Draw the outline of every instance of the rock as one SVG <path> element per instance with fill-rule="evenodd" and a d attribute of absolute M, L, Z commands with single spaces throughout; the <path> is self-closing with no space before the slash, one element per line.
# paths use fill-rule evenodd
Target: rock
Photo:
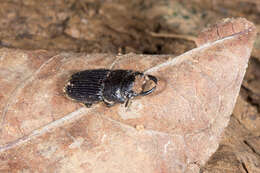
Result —
<path fill-rule="evenodd" d="M 256 33 L 254 25 L 243 18 L 237 19 L 227 19 L 204 31 L 198 39 L 199 47 L 177 57 L 169 55 L 159 56 L 129 54 L 120 56 L 105 54 L 79 54 L 67 53 L 53 54 L 42 51 L 27 51 L 4 49 L 0 50 L 0 72 L 1 88 L 0 92 L 1 120 L 0 143 L 0 170 L 15 172 L 23 171 L 40 172 L 167 172 L 198 172 L 201 167 L 217 149 L 223 130 L 227 125 L 234 107 L 245 72 Z M 157 90 L 151 95 L 134 99 L 129 110 L 122 103 L 110 108 L 101 103 L 88 108 L 66 98 L 63 92 L 63 87 L 71 74 L 77 71 L 88 69 L 108 68 L 112 66 L 116 69 L 133 69 L 157 76 L 159 80 Z"/>

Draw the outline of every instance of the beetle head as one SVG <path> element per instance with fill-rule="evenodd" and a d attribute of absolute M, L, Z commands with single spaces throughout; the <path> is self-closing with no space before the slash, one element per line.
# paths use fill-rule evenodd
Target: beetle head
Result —
<path fill-rule="evenodd" d="M 132 73 L 125 78 L 121 90 L 122 88 L 123 95 L 125 96 L 126 102 L 125 107 L 127 107 L 131 99 L 138 96 L 144 96 L 149 94 L 153 92 L 156 88 L 157 82 L 157 78 L 151 75 L 146 75 L 140 72 L 135 72 L 133 73 Z"/>
<path fill-rule="evenodd" d="M 156 77 L 155 77 L 151 75 L 146 75 L 142 73 L 138 72 L 134 72 L 130 77 L 131 78 L 127 81 L 132 83 L 129 85 L 128 86 L 130 87 L 128 91 L 128 93 L 126 93 L 126 97 L 129 99 L 130 99 L 137 96 L 143 96 L 147 95 L 151 93 L 156 89 L 157 81 Z"/>

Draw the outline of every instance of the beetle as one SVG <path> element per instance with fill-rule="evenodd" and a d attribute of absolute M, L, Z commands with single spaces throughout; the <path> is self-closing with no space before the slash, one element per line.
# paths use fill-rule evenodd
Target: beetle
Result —
<path fill-rule="evenodd" d="M 89 107 L 93 104 L 103 101 L 108 107 L 112 106 L 117 103 L 125 103 L 125 107 L 127 107 L 131 99 L 138 96 L 144 96 L 149 94 L 153 92 L 156 88 L 157 82 L 157 78 L 151 75 L 147 75 L 143 73 L 138 71 L 129 70 L 125 70 L 117 69 L 119 70 L 99 69 L 95 69 L 89 70 L 80 71 L 72 75 L 64 87 L 64 91 L 69 98 L 75 101 L 82 102 L 85 106 Z"/>

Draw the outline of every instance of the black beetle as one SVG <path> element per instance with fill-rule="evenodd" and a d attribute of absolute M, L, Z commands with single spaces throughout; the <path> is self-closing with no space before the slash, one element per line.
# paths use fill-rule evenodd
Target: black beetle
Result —
<path fill-rule="evenodd" d="M 147 95 L 151 93 L 155 90 L 157 83 L 157 78 L 151 75 L 146 75 L 143 73 L 137 71 L 127 70 L 119 70 L 97 69 L 92 70 L 87 70 L 78 72 L 72 75 L 68 82 L 65 84 L 64 91 L 67 96 L 73 100 L 84 103 L 88 108 L 94 103 L 102 101 L 108 106 L 112 106 L 116 103 L 125 103 L 126 108 L 128 106 L 129 100 L 137 96 L 143 96 Z M 153 84 L 149 88 L 148 83 Z"/>

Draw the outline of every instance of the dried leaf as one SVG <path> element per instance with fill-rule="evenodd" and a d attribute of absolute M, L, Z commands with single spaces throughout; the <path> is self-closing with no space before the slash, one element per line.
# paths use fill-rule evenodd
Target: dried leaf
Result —
<path fill-rule="evenodd" d="M 1 120 L 0 143 L 0 171 L 13 172 L 23 171 L 40 172 L 199 172 L 200 166 L 204 164 L 217 149 L 221 134 L 227 125 L 235 103 L 248 62 L 256 32 L 253 24 L 241 18 L 239 19 L 227 19 L 218 23 L 203 32 L 197 40 L 199 47 L 177 57 L 169 55 L 161 56 L 141 55 L 129 54 L 120 56 L 103 54 L 81 54 L 63 53 L 50 57 L 48 53 L 39 51 L 28 52 L 6 49 L 2 49 L 0 53 L 0 72 L 1 88 L 0 92 Z M 159 81 L 157 90 L 153 94 L 133 100 L 130 109 L 126 110 L 124 106 L 119 104 L 111 108 L 107 108 L 104 104 L 98 104 L 90 108 L 83 107 L 78 103 L 70 101 L 64 96 L 63 87 L 66 81 L 72 73 L 86 69 L 111 68 L 118 69 L 129 69 L 141 71 L 157 76 Z"/>

